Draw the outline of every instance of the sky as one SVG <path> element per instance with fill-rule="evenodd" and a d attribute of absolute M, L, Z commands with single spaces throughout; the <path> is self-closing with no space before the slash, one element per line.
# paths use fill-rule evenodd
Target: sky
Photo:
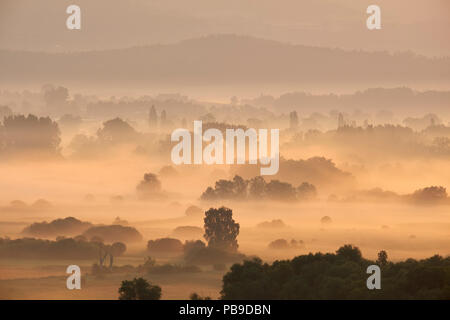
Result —
<path fill-rule="evenodd" d="M 73 51 L 100 50 L 136 46 L 171 43 L 212 34 L 234 34 L 251 36 L 296 44 L 359 50 L 411 51 L 430 56 L 448 56 L 450 51 L 448 32 L 450 28 L 450 1 L 446 0 L 357 0 L 192 0 L 186 1 L 164 0 L 39 0 L 0 0 L 0 48 L 5 49 L 58 52 Z M 382 30 L 369 31 L 366 27 L 366 8 L 373 3 L 381 7 Z M 68 16 L 65 9 L 72 4 L 80 5 L 82 17 L 82 27 L 80 31 L 67 30 L 65 23 Z"/>

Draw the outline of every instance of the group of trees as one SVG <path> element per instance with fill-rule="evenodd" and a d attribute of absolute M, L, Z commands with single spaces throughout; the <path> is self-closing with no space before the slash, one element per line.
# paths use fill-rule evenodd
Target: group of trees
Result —
<path fill-rule="evenodd" d="M 93 225 L 92 223 L 79 220 L 73 217 L 67 217 L 63 219 L 57 219 L 50 222 L 36 222 L 26 227 L 22 232 L 24 234 L 40 237 L 74 236 L 79 235 L 86 239 L 91 239 L 95 238 L 110 243 L 119 241 L 124 242 L 137 242 L 142 241 L 143 238 L 139 231 L 133 227 L 114 222 L 112 225 Z"/>
<path fill-rule="evenodd" d="M 441 204 L 446 203 L 450 204 L 447 192 L 445 187 L 439 186 L 431 186 L 422 189 L 416 190 L 413 194 L 409 195 L 412 201 L 419 203 L 426 204 Z"/>
<path fill-rule="evenodd" d="M 298 256 L 290 260 L 277 260 L 271 264 L 265 263 L 259 258 L 244 261 L 233 265 L 228 273 L 224 274 L 221 294 L 221 299 L 228 300 L 289 300 L 312 299 L 439 299 L 446 300 L 450 299 L 450 257 L 444 258 L 438 255 L 422 260 L 409 259 L 405 261 L 397 262 L 389 262 L 387 253 L 383 250 L 378 253 L 378 259 L 373 261 L 363 258 L 360 249 L 352 245 L 344 245 L 334 253 L 318 253 Z M 161 299 L 161 287 L 153 285 L 143 278 L 135 278 L 131 280 L 124 280 L 119 290 L 119 300 L 132 300 Z M 376 264 L 381 268 L 382 290 L 368 290 L 366 283 L 368 275 L 366 271 L 368 266 Z M 195 293 L 190 296 L 192 300 L 211 299 L 207 297 L 204 298 Z"/>
<path fill-rule="evenodd" d="M 304 248 L 304 241 L 300 240 L 291 239 L 291 241 L 287 241 L 286 239 L 277 239 L 269 243 L 268 247 L 271 249 L 279 250 L 292 249 Z"/>
<path fill-rule="evenodd" d="M 25 228 L 22 232 L 24 234 L 40 237 L 54 237 L 62 235 L 68 236 L 81 234 L 93 225 L 89 222 L 81 221 L 73 217 L 67 217 L 62 219 L 57 219 L 50 222 L 37 222 L 30 225 Z"/>
<path fill-rule="evenodd" d="M 150 129 L 155 130 L 158 126 L 158 121 L 159 123 L 159 127 L 162 129 L 173 126 L 173 122 L 167 118 L 167 112 L 164 110 L 162 110 L 159 119 L 158 118 L 157 112 L 153 104 L 149 112 L 148 121 Z"/>
<path fill-rule="evenodd" d="M 180 240 L 172 238 L 159 238 L 161 239 L 150 240 L 148 241 L 147 246 L 147 251 L 152 254 L 155 253 L 179 253 L 183 251 L 183 244 Z"/>
<path fill-rule="evenodd" d="M 392 191 L 383 190 L 380 188 L 376 188 L 368 190 L 362 190 L 354 193 L 343 200 L 347 201 L 370 201 L 399 202 L 403 202 L 421 205 L 441 205 L 450 204 L 450 198 L 449 198 L 445 187 L 441 186 L 432 186 L 419 189 L 410 194 L 401 195 Z"/>
<path fill-rule="evenodd" d="M 293 135 L 290 142 L 285 146 L 290 148 L 307 147 L 313 145 L 317 147 L 331 148 L 344 152 L 357 149 L 360 156 L 369 159 L 375 155 L 379 154 L 380 150 L 391 158 L 396 158 L 408 156 L 412 156 L 420 158 L 424 156 L 431 156 L 448 157 L 450 154 L 450 127 L 443 125 L 432 125 L 421 131 L 417 132 L 406 126 L 390 124 L 377 125 L 355 126 L 344 125 L 336 129 L 325 131 L 314 129 L 305 130 L 304 132 Z"/>
<path fill-rule="evenodd" d="M 333 161 L 324 157 L 313 157 L 306 159 L 300 159 L 296 160 L 280 157 L 279 172 L 271 177 L 272 180 L 277 180 L 297 186 L 301 184 L 305 181 L 313 185 L 322 192 L 341 192 L 345 190 L 353 189 L 356 185 L 354 176 L 350 173 L 339 169 Z M 232 166 L 230 170 L 233 175 L 237 175 L 245 179 L 250 179 L 259 175 L 260 165 L 245 164 Z M 296 140 L 295 142 L 295 148 L 299 147 L 301 142 Z M 282 148 L 289 148 L 287 146 Z"/>
<path fill-rule="evenodd" d="M 231 180 L 226 180 L 222 179 L 217 181 L 214 188 L 208 187 L 205 192 L 201 195 L 201 199 L 209 201 L 214 200 L 259 200 L 264 199 L 282 201 L 309 200 L 316 198 L 317 192 L 315 186 L 309 183 L 304 182 L 297 187 L 292 186 L 290 183 L 273 180 L 266 182 L 263 177 L 257 176 L 252 179 L 246 180 L 237 175 Z"/>
<path fill-rule="evenodd" d="M 395 88 L 369 88 L 363 91 L 358 91 L 353 93 L 339 94 L 313 94 L 306 92 L 289 92 L 276 97 L 268 95 L 262 95 L 247 102 L 253 106 L 271 108 L 286 113 L 292 110 L 294 105 L 295 110 L 310 114 L 315 112 L 319 112 L 326 115 L 329 110 L 339 110 L 345 113 L 350 113 L 364 105 L 364 111 L 373 114 L 372 120 L 379 122 L 386 120 L 393 120 L 393 117 L 387 119 L 379 117 L 378 113 L 383 110 L 383 106 L 394 106 L 390 110 L 394 112 L 404 113 L 412 110 L 430 110 L 431 112 L 447 114 L 446 106 L 450 98 L 450 93 L 447 91 L 436 91 L 432 90 L 419 92 L 406 87 L 399 87 Z"/>
<path fill-rule="evenodd" d="M 205 212 L 204 223 L 204 232 L 203 236 L 207 243 L 200 240 L 191 240 L 187 241 L 183 244 L 180 240 L 172 238 L 161 238 L 148 241 L 147 246 L 147 251 L 151 254 L 162 254 L 173 253 L 177 254 L 182 253 L 184 260 L 188 265 L 197 264 L 210 264 L 234 262 L 241 261 L 245 255 L 238 253 L 238 243 L 237 239 L 240 227 L 234 220 L 232 216 L 232 210 L 225 207 L 211 208 Z"/>
<path fill-rule="evenodd" d="M 223 285 L 221 293 L 223 299 L 329 299 L 450 299 L 450 257 L 444 258 L 438 255 L 419 261 L 412 259 L 396 263 L 387 261 L 387 255 L 385 251 L 380 251 L 377 261 L 371 261 L 363 258 L 359 249 L 351 245 L 345 245 L 337 250 L 335 254 L 329 253 L 325 254 L 319 253 L 298 256 L 290 260 L 275 261 L 270 265 L 257 258 L 233 265 L 230 270 L 223 278 Z M 368 290 L 366 286 L 366 280 L 368 276 L 366 272 L 368 265 L 378 264 L 381 268 L 382 290 Z"/>
<path fill-rule="evenodd" d="M 236 261 L 236 257 L 240 256 L 237 252 L 238 246 L 237 237 L 239 233 L 239 224 L 235 222 L 232 216 L 232 210 L 225 207 L 219 208 L 211 208 L 205 212 L 204 223 L 204 236 L 206 243 L 200 240 L 193 240 L 187 241 L 183 244 L 180 240 L 172 238 L 162 238 L 148 241 L 147 246 L 147 250 L 150 254 L 173 253 L 183 253 L 185 261 L 189 263 L 212 264 L 218 261 L 226 260 L 231 257 L 232 261 Z"/>
<path fill-rule="evenodd" d="M 125 252 L 126 247 L 123 243 L 117 242 L 107 246 L 97 239 L 93 239 L 92 241 L 88 241 L 83 237 L 68 238 L 62 237 L 58 237 L 57 241 L 32 238 L 21 238 L 12 240 L 8 238 L 0 238 L 0 257 L 5 258 L 41 259 L 91 259 L 98 258 L 107 247 L 109 252 L 115 256 L 121 255 Z"/>
<path fill-rule="evenodd" d="M 48 117 L 40 117 L 30 114 L 28 116 L 20 115 L 10 115 L 3 118 L 3 121 L 0 125 L 0 152 L 4 155 L 10 155 L 26 153 L 40 154 L 44 156 L 57 156 L 60 152 L 60 131 L 57 123 L 53 121 Z"/>
<path fill-rule="evenodd" d="M 93 226 L 86 230 L 82 235 L 90 239 L 94 237 L 100 238 L 106 242 L 114 242 L 119 241 L 127 243 L 138 242 L 143 241 L 143 236 L 138 230 L 133 227 L 129 226 L 117 225 L 101 225 L 97 226 Z"/>
<path fill-rule="evenodd" d="M 91 241 L 96 243 L 98 247 L 98 263 L 93 264 L 92 269 L 92 274 L 97 275 L 113 271 L 113 267 L 114 257 L 122 256 L 125 252 L 127 248 L 125 244 L 121 242 L 116 242 L 110 245 L 109 244 L 105 244 L 99 239 L 95 239 Z"/>

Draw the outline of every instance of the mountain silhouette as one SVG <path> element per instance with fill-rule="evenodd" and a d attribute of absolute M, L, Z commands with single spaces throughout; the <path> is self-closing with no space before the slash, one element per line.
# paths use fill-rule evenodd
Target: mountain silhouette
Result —
<path fill-rule="evenodd" d="M 256 38 L 231 35 L 216 35 L 164 45 L 155 45 L 112 50 L 63 53 L 50 53 L 0 50 L 0 83 L 4 84 L 25 81 L 38 83 L 55 82 L 112 83 L 169 84 L 205 85 L 248 84 L 355 83 L 379 84 L 384 82 L 405 84 L 430 83 L 448 83 L 450 78 L 450 57 L 436 58 L 429 58 L 408 52 L 401 53 L 350 51 L 339 49 L 295 45 Z"/>

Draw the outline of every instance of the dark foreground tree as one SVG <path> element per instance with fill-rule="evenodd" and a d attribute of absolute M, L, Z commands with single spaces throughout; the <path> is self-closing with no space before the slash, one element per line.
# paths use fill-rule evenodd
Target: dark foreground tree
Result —
<path fill-rule="evenodd" d="M 222 299 L 244 300 L 249 299 L 261 300 L 278 299 L 383 299 L 450 299 L 450 257 L 444 258 L 437 255 L 430 258 L 418 261 L 411 259 L 398 263 L 388 262 L 382 268 L 380 290 L 369 290 L 366 285 L 366 281 L 369 276 L 366 272 L 369 265 L 378 264 L 374 261 L 367 260 L 360 256 L 359 248 L 349 245 L 344 245 L 334 254 L 311 253 L 307 255 L 298 256 L 291 260 L 278 261 L 268 264 L 257 258 L 233 265 L 230 270 L 223 278 L 223 284 L 221 294 Z"/>
<path fill-rule="evenodd" d="M 132 280 L 126 280 L 122 281 L 121 287 L 119 289 L 119 300 L 159 300 L 161 297 L 161 288 L 156 285 L 151 285 L 148 281 L 143 278 L 135 278 Z"/>
<path fill-rule="evenodd" d="M 205 212 L 204 225 L 205 232 L 204 236 L 208 243 L 208 247 L 229 251 L 237 251 L 238 246 L 237 239 L 239 232 L 239 224 L 234 221 L 232 217 L 232 210 L 225 207 L 219 208 L 211 208 Z"/>
<path fill-rule="evenodd" d="M 385 250 L 381 250 L 378 254 L 378 256 L 377 263 L 382 266 L 385 266 L 388 262 L 388 256 L 386 251 Z"/>

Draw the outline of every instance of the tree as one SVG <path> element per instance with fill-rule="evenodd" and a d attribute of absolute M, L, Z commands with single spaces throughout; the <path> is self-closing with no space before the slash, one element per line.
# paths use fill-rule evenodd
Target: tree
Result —
<path fill-rule="evenodd" d="M 161 126 L 163 129 L 166 125 L 167 127 L 167 114 L 165 110 L 164 109 L 161 113 L 160 127 Z"/>
<path fill-rule="evenodd" d="M 362 259 L 362 255 L 360 249 L 357 247 L 350 244 L 346 244 L 338 249 L 336 252 L 337 256 L 340 256 L 353 261 L 358 261 Z"/>
<path fill-rule="evenodd" d="M 296 190 L 291 184 L 277 180 L 271 180 L 266 186 L 266 193 L 269 198 L 273 200 L 292 201 L 297 199 L 296 192 Z"/>
<path fill-rule="evenodd" d="M 45 152 L 49 154 L 55 154 L 59 153 L 60 137 L 60 131 L 58 125 L 48 117 L 41 117 L 39 118 L 31 114 L 27 116 L 21 115 L 13 115 L 5 117 L 1 128 L 2 134 L 0 144 L 5 151 L 31 151 L 35 150 L 41 152 Z"/>
<path fill-rule="evenodd" d="M 69 92 L 67 88 L 61 86 L 57 87 L 55 87 L 52 85 L 44 85 L 42 89 L 45 102 L 46 102 L 47 106 L 58 105 L 62 105 L 66 103 L 69 96 Z"/>
<path fill-rule="evenodd" d="M 103 127 L 97 131 L 97 135 L 100 141 L 104 143 L 122 143 L 134 140 L 137 136 L 137 133 L 133 127 L 125 121 L 120 118 L 116 118 L 107 121 L 103 123 Z"/>
<path fill-rule="evenodd" d="M 447 199 L 448 195 L 445 187 L 439 186 L 430 186 L 432 187 L 427 187 L 422 189 L 416 190 L 412 195 L 413 200 L 417 201 L 418 202 L 434 204 L 432 203 L 438 203 Z"/>
<path fill-rule="evenodd" d="M 378 254 L 378 256 L 377 263 L 381 265 L 381 266 L 385 266 L 387 264 L 388 260 L 387 261 L 388 257 L 387 252 L 385 250 L 381 250 Z"/>
<path fill-rule="evenodd" d="M 112 244 L 109 250 L 110 254 L 116 257 L 121 256 L 124 254 L 127 248 L 125 244 L 121 242 L 116 242 Z"/>
<path fill-rule="evenodd" d="M 249 183 L 249 188 L 248 193 L 250 198 L 256 199 L 260 199 L 264 197 L 265 195 L 266 187 L 266 183 L 263 177 L 261 176 L 256 176 L 256 177 L 250 180 Z"/>
<path fill-rule="evenodd" d="M 162 189 L 161 183 L 157 176 L 158 175 L 156 175 L 152 173 L 145 173 L 144 176 L 143 180 L 140 182 L 136 188 L 141 197 L 145 198 L 153 196 L 161 193 Z"/>
<path fill-rule="evenodd" d="M 291 129 L 295 129 L 297 128 L 299 123 L 298 116 L 296 111 L 294 111 L 290 113 L 290 127 Z"/>
<path fill-rule="evenodd" d="M 238 247 L 237 238 L 240 226 L 232 218 L 232 210 L 226 207 L 222 207 L 217 209 L 211 208 L 205 212 L 204 225 L 205 232 L 204 236 L 208 243 L 208 247 L 216 248 L 228 251 L 236 251 Z"/>
<path fill-rule="evenodd" d="M 135 278 L 132 280 L 123 280 L 121 286 L 118 291 L 119 293 L 119 300 L 159 300 L 161 297 L 161 289 L 159 286 L 150 284 L 148 281 L 141 277 L 139 278 Z"/>
<path fill-rule="evenodd" d="M 313 199 L 316 197 L 317 193 L 315 186 L 307 182 L 303 182 L 298 188 L 297 186 L 297 196 L 299 199 L 308 200 Z"/>
<path fill-rule="evenodd" d="M 157 116 L 158 118 L 155 108 L 153 104 L 149 112 L 149 124 L 150 128 L 155 129 L 157 125 Z"/>
<path fill-rule="evenodd" d="M 14 113 L 12 111 L 8 106 L 4 105 L 0 105 L 0 121 L 2 121 L 4 117 L 10 116 Z"/>
<path fill-rule="evenodd" d="M 345 122 L 344 117 L 342 113 L 339 113 L 338 118 L 338 128 L 341 128 L 345 126 Z"/>

